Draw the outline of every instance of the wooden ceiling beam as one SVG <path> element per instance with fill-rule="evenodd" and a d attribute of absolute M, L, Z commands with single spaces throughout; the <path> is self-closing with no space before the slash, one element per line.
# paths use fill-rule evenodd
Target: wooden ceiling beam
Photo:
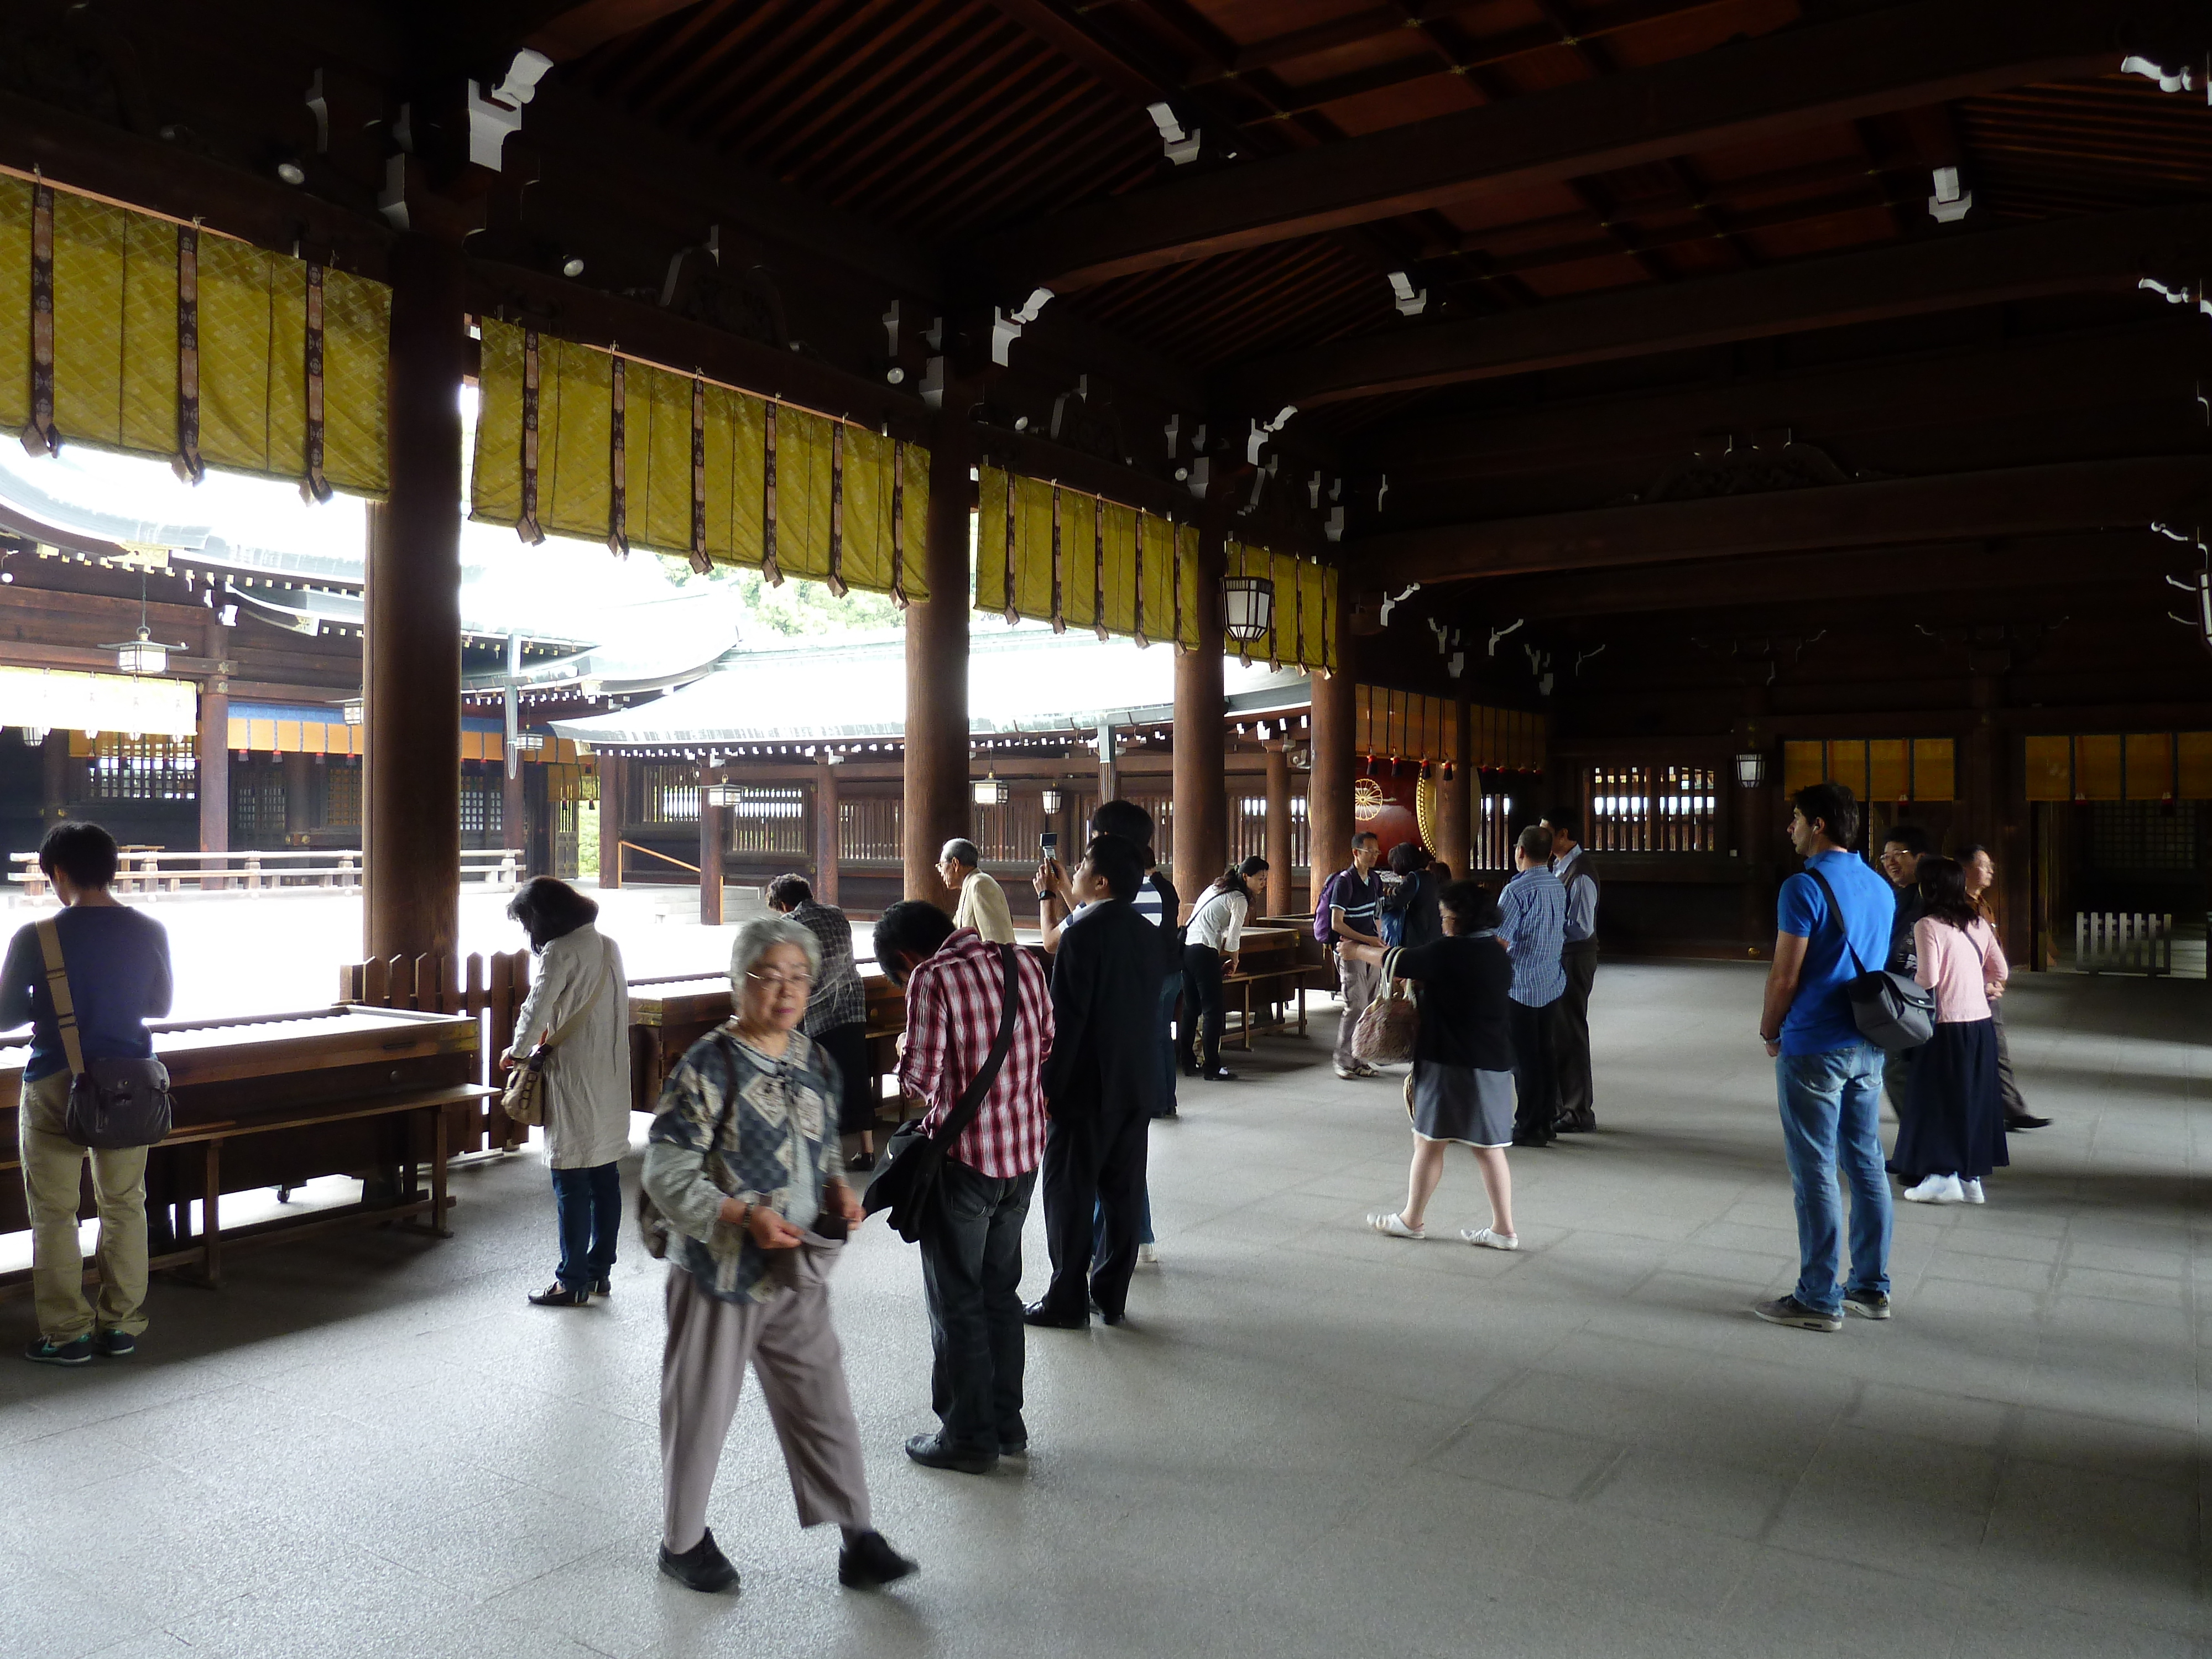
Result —
<path fill-rule="evenodd" d="M 1365 430 L 1346 453 L 1346 465 L 1355 472 L 1388 472 L 1395 487 L 1498 477 L 1590 465 L 1611 457 L 1687 451 L 1705 434 L 1791 428 L 1818 442 L 1831 430 L 1885 431 L 1978 420 L 2045 416 L 2124 404 L 2170 403 L 2179 416 L 2191 416 L 2200 382 L 2212 376 L 2212 337 L 2196 319 L 2176 318 L 2126 330 L 2097 330 L 1982 349 L 1873 361 L 1741 381 L 1601 398 L 1577 398 Z"/>
<path fill-rule="evenodd" d="M 1884 550 L 1874 562 L 1823 551 L 1731 561 L 1703 561 L 1656 567 L 1510 577 L 1471 584 L 1455 592 L 1467 614 L 1502 620 L 1522 617 L 1533 621 L 1777 605 L 1800 607 L 1808 603 L 1855 598 L 1887 599 L 1928 593 L 2093 586 L 2136 575 L 2154 576 L 2175 566 L 2173 543 L 2138 530 L 1978 542 L 1905 545 Z"/>
<path fill-rule="evenodd" d="M 1487 0 L 1439 0 L 1418 9 L 1398 5 L 1374 7 L 1327 22 L 1265 38 L 1240 48 L 1223 74 L 1240 74 L 1273 67 L 1386 37 L 1397 36 L 1410 27 L 1421 27 L 1487 3 Z M 1555 48 L 1576 40 L 1603 36 L 1656 21 L 1683 17 L 1726 3 L 1729 0 L 1613 0 L 1613 3 L 1589 6 L 1567 35 L 1552 25 L 1528 26 L 1476 38 L 1465 66 L 1484 66 L 1529 52 Z M 1408 9 L 1417 12 L 1417 21 L 1408 21 Z M 1293 94 L 1303 96 L 1308 89 L 1293 88 Z"/>
<path fill-rule="evenodd" d="M 1892 547 L 1932 541 L 2033 535 L 2068 530 L 2146 526 L 2154 521 L 2190 521 L 2212 502 L 2212 456 L 2157 456 L 1832 486 L 1437 526 L 1361 538 L 1344 549 L 1363 588 L 1397 589 L 1413 582 L 1439 583 L 1518 574 L 1677 563 L 1692 560 L 1814 550 Z"/>
<path fill-rule="evenodd" d="M 2132 289 L 2145 273 L 2190 281 L 2212 255 L 2212 208 L 2151 209 L 1957 234 L 1665 286 L 1554 302 L 1525 311 L 1352 337 L 1244 364 L 1224 373 L 1219 391 L 1227 407 L 1309 407 L 1330 402 L 2023 299 L 2087 291 Z"/>
<path fill-rule="evenodd" d="M 2117 21 L 2102 0 L 1915 0 L 1910 3 L 1787 30 L 1645 68 L 1329 143 L 1297 155 L 1261 158 L 1070 210 L 984 241 L 978 258 L 1014 280 L 1070 289 L 1147 268 L 1418 212 L 1490 191 L 1525 189 L 1726 145 L 1743 145 L 1850 119 L 2038 82 L 2068 79 L 2113 70 L 2142 29 L 2179 36 L 2203 32 L 2203 18 L 2184 0 L 2145 0 L 2144 15 Z"/>

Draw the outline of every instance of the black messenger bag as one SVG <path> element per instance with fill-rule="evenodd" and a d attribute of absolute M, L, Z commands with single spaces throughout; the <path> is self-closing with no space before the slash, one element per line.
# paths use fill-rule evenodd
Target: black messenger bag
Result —
<path fill-rule="evenodd" d="M 1860 1034 L 1875 1046 L 1889 1053 L 1917 1048 L 1930 1041 L 1935 1028 L 1936 1006 L 1934 991 L 1920 985 L 1912 975 L 1881 969 L 1869 970 L 1851 943 L 1836 896 L 1823 875 L 1808 863 L 1804 872 L 1820 888 L 1857 975 L 1845 987 L 1854 1019 Z"/>
<path fill-rule="evenodd" d="M 51 919 L 36 924 L 61 1040 L 71 1077 L 63 1133 L 72 1143 L 92 1149 L 112 1150 L 150 1146 L 165 1139 L 172 1128 L 173 1108 L 168 1071 L 157 1058 L 85 1059 L 57 927 Z"/>

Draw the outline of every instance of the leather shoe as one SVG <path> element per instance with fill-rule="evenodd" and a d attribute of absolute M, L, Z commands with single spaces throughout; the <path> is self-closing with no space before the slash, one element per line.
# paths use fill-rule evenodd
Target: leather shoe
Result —
<path fill-rule="evenodd" d="M 710 1529 L 704 1531 L 699 1542 L 681 1555 L 670 1551 L 664 1542 L 659 1548 L 658 1562 L 659 1571 L 692 1589 L 709 1594 L 739 1589 L 739 1574 L 715 1545 Z"/>
<path fill-rule="evenodd" d="M 1027 1326 L 1052 1328 L 1084 1329 L 1089 1322 L 1087 1315 L 1081 1313 L 1069 1315 L 1059 1311 L 1043 1299 L 1025 1307 L 1023 1313 L 1024 1322 Z"/>
<path fill-rule="evenodd" d="M 587 1304 L 592 1297 L 589 1288 L 571 1289 L 556 1283 L 542 1291 L 531 1294 L 527 1299 L 531 1304 L 545 1307 L 579 1307 Z"/>
<path fill-rule="evenodd" d="M 872 1589 L 898 1580 L 917 1571 L 918 1563 L 898 1554 L 878 1532 L 872 1530 L 861 1534 L 842 1549 L 838 1565 L 839 1583 L 847 1588 Z"/>
<path fill-rule="evenodd" d="M 904 1449 L 910 1460 L 925 1467 L 978 1475 L 988 1474 L 998 1462 L 998 1453 L 948 1445 L 941 1432 L 916 1434 L 906 1441 Z"/>
<path fill-rule="evenodd" d="M 1110 1327 L 1117 1327 L 1124 1323 L 1126 1319 L 1126 1310 L 1118 1310 L 1109 1312 L 1094 1300 L 1090 1304 L 1091 1311 L 1097 1316 L 1103 1323 Z"/>
<path fill-rule="evenodd" d="M 1576 1114 L 1564 1115 L 1555 1120 L 1552 1127 L 1553 1134 L 1594 1132 L 1596 1127 L 1594 1114 Z"/>
<path fill-rule="evenodd" d="M 2026 1131 L 2049 1126 L 2053 1120 L 2027 1114 L 2008 1116 L 2005 1121 L 2005 1127 L 2008 1131 Z"/>

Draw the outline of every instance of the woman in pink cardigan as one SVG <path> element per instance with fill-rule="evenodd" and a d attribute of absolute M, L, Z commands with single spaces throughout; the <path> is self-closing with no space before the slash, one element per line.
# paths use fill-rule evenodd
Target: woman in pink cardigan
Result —
<path fill-rule="evenodd" d="M 1889 1169 L 1906 1184 L 1905 1200 L 1918 1202 L 1983 1202 L 1982 1176 L 2008 1162 L 1990 995 L 2008 978 L 2008 967 L 1990 924 L 1969 896 L 1961 865 L 1951 858 L 1925 857 L 1919 866 L 1918 885 L 1925 913 L 1915 926 L 1918 983 L 1935 991 L 1937 1016 L 1934 1036 L 1915 1057 L 1910 1109 L 1902 1118 Z"/>

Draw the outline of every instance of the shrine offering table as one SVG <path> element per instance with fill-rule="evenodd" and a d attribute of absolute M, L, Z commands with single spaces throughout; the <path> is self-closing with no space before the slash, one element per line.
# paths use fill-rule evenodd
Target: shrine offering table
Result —
<path fill-rule="evenodd" d="M 691 1045 L 708 1032 L 732 1017 L 733 1007 L 728 975 L 719 974 L 633 981 L 630 985 L 632 1109 L 649 1114 L 655 1110 L 663 1084 Z M 866 1000 L 866 1032 L 872 1077 L 880 1096 L 882 1078 L 896 1071 L 896 1042 L 904 1027 L 903 995 L 871 962 L 859 963 Z"/>
<path fill-rule="evenodd" d="M 1240 1019 L 1229 1031 L 1248 1052 L 1255 1031 L 1288 1029 L 1293 1023 L 1301 1037 L 1307 1032 L 1304 992 L 1332 983 L 1324 957 L 1326 949 L 1313 939 L 1310 929 L 1274 925 L 1276 918 L 1243 929 L 1238 953 L 1240 969 L 1224 977 L 1224 994 L 1231 999 L 1241 998 Z M 1287 1006 L 1295 1006 L 1295 1018 L 1285 1012 Z"/>
<path fill-rule="evenodd" d="M 353 1221 L 399 1222 L 444 1237 L 447 1150 L 494 1091 L 476 1084 L 480 1032 L 475 1017 L 344 1006 L 286 1014 L 150 1025 L 157 1055 L 169 1070 L 175 1107 L 172 1134 L 150 1150 L 146 1173 L 149 1255 L 155 1268 L 191 1267 L 208 1283 L 219 1281 L 225 1252 Z M 217 1203 L 222 1194 L 299 1187 L 319 1176 L 359 1175 L 365 1188 L 360 1203 L 274 1218 L 225 1233 Z M 15 1121 L 28 1036 L 0 1041 L 0 1232 L 27 1228 Z M 27 1273 L 0 1275 L 0 1297 L 23 1287 Z M 80 1215 L 92 1216 L 88 1171 Z"/>

